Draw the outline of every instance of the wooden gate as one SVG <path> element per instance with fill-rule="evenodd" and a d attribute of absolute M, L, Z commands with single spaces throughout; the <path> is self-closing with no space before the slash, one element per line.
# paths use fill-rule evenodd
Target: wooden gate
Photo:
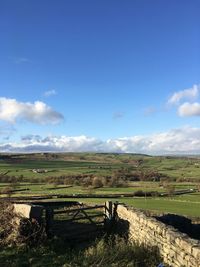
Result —
<path fill-rule="evenodd" d="M 48 234 L 64 238 L 71 241 L 77 240 L 88 239 L 96 237 L 104 233 L 106 225 L 113 220 L 114 213 L 113 210 L 113 206 L 112 202 L 107 202 L 103 205 L 96 205 L 90 206 L 82 203 L 76 202 L 72 202 L 70 206 L 70 202 L 66 202 L 65 201 L 66 205 L 62 206 L 57 205 L 57 206 L 46 207 L 46 227 Z"/>

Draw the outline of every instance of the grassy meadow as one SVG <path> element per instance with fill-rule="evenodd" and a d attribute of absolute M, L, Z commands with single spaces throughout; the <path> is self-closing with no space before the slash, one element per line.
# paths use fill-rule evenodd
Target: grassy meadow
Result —
<path fill-rule="evenodd" d="M 0 187 L 2 193 L 4 188 L 8 188 L 12 183 L 12 177 L 21 177 L 21 181 L 16 183 L 13 191 L 10 197 L 52 195 L 71 195 L 71 198 L 65 198 L 68 200 L 73 199 L 73 194 L 94 194 L 98 195 L 121 194 L 131 193 L 140 191 L 147 192 L 151 191 L 162 192 L 168 191 L 162 184 L 167 183 L 174 188 L 174 191 L 188 189 L 198 189 L 200 181 L 200 157 L 168 157 L 127 154 L 111 154 L 79 153 L 67 153 L 59 154 L 44 153 L 40 154 L 0 155 L 0 176 L 11 176 L 11 181 L 7 182 L 1 180 Z M 180 195 L 174 195 L 163 197 L 132 197 L 117 198 L 112 199 L 132 206 L 138 208 L 160 212 L 167 212 L 196 217 L 200 217 L 200 211 L 198 207 L 200 203 L 200 193 L 196 192 Z M 135 173 L 156 172 L 167 177 L 163 182 L 159 181 L 134 181 L 128 180 L 125 185 L 119 187 L 113 186 L 106 186 L 95 188 L 88 186 L 77 185 L 72 183 L 66 184 L 57 184 L 49 183 L 48 177 L 58 177 L 74 175 L 92 175 L 100 178 L 106 176 L 110 176 L 123 169 L 130 176 Z M 79 200 L 83 202 L 102 203 L 110 198 L 89 198 Z M 45 173 L 36 173 L 32 171 L 35 169 L 45 170 Z M 6 194 L 1 193 L 0 197 L 4 197 Z M 123 176 L 123 172 L 119 175 Z"/>
<path fill-rule="evenodd" d="M 59 176 L 65 174 L 80 174 L 85 173 L 87 174 L 92 173 L 98 175 L 111 175 L 113 171 L 124 167 L 135 171 L 142 169 L 143 171 L 150 170 L 155 170 L 171 177 L 171 178 L 190 179 L 200 179 L 200 157 L 193 157 L 189 158 L 185 157 L 161 157 L 127 154 L 101 154 L 85 153 L 51 154 L 46 153 L 42 154 L 13 155 L 11 158 L 1 155 L 0 160 L 0 174 L 5 173 L 18 176 L 23 175 L 27 180 L 32 177 L 39 179 L 44 179 L 50 175 Z M 38 175 L 37 173 L 33 173 L 32 169 L 45 169 L 49 172 Z"/>

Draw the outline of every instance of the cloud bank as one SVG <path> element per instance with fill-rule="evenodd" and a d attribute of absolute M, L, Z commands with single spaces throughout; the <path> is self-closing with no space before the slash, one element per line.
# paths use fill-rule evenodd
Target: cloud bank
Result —
<path fill-rule="evenodd" d="M 23 120 L 31 122 L 38 124 L 56 124 L 60 122 L 63 118 L 62 114 L 61 114 L 54 110 L 43 102 L 39 101 L 35 101 L 34 103 L 26 102 L 20 102 L 15 99 L 6 98 L 4 97 L 0 97 L 0 120 L 2 120 L 10 123 L 14 123 L 18 120 Z"/>
<path fill-rule="evenodd" d="M 193 87 L 191 88 L 176 92 L 169 98 L 168 103 L 169 104 L 177 104 L 182 100 L 184 99 L 189 100 L 193 100 L 197 98 L 199 94 L 200 86 L 200 85 L 193 85 Z"/>
<path fill-rule="evenodd" d="M 200 103 L 189 103 L 187 102 L 183 104 L 179 107 L 178 112 L 178 114 L 183 117 L 186 116 L 200 116 Z"/>
<path fill-rule="evenodd" d="M 194 100 L 198 98 L 200 90 L 200 85 L 193 85 L 193 87 L 189 89 L 187 89 L 180 91 L 174 93 L 169 99 L 167 103 L 169 105 L 178 105 L 177 112 L 179 116 L 183 117 L 200 116 L 200 103 L 198 102 L 193 102 Z M 189 101 L 187 102 L 183 102 L 187 100 Z"/>
<path fill-rule="evenodd" d="M 158 133 L 147 136 L 139 135 L 141 136 L 123 137 L 124 138 L 111 139 L 104 141 L 93 137 L 81 136 L 69 137 L 64 135 L 62 136 L 54 136 L 42 137 L 39 135 L 31 135 L 23 136 L 19 142 L 9 142 L 0 144 L 0 151 L 3 152 L 70 152 L 107 152 L 130 153 L 145 153 L 154 155 L 159 154 L 200 154 L 200 128 L 184 127 L 185 128 L 173 129 L 166 132 Z"/>

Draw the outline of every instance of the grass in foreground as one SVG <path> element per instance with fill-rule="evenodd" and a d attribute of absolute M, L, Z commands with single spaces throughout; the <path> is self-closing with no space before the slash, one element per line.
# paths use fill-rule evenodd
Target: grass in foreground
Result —
<path fill-rule="evenodd" d="M 156 248 L 151 248 L 128 242 L 124 239 L 119 237 L 106 239 L 102 239 L 98 240 L 92 245 L 86 248 L 78 249 L 70 249 L 62 240 L 54 240 L 43 246 L 30 249 L 20 248 L 16 249 L 12 248 L 0 249 L 0 266 L 8 267 L 26 267 L 24 266 L 41 267 L 51 266 L 58 267 L 97 267 L 142 267 L 156 267 L 162 260 L 157 251 Z"/>

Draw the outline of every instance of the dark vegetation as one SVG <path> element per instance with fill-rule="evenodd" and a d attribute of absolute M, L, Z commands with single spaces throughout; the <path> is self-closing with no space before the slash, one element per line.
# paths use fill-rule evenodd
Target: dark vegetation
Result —
<path fill-rule="evenodd" d="M 0 266 L 8 267 L 35 266 L 53 266 L 58 267 L 62 266 L 73 267 L 87 267 L 91 266 L 108 267 L 112 266 L 119 267 L 123 267 L 127 266 L 134 267 L 156 267 L 162 260 L 156 248 L 149 247 L 130 242 L 124 237 L 120 237 L 111 233 L 108 235 L 104 235 L 101 239 L 91 240 L 86 243 L 68 243 L 63 238 L 53 237 L 48 239 L 40 226 L 35 222 L 32 222 L 28 220 L 22 220 L 18 217 L 14 219 L 12 207 L 9 203 L 1 203 L 0 212 Z M 20 219 L 21 223 L 17 223 L 17 219 Z"/>
<path fill-rule="evenodd" d="M 62 241 L 57 239 L 48 241 L 44 244 L 33 248 L 24 247 L 18 248 L 8 248 L 0 251 L 0 266 L 8 267 L 37 266 L 45 267 L 50 266 L 59 267 L 63 266 L 70 267 L 87 267 L 91 266 L 106 267 L 128 267 L 156 267 L 162 260 L 156 248 L 152 248 L 144 246 L 139 246 L 138 244 L 127 242 L 124 238 L 116 237 L 114 238 L 105 238 L 91 242 L 92 243 L 86 245 L 72 248 Z"/>
<path fill-rule="evenodd" d="M 47 182 L 51 184 L 59 185 L 66 184 L 71 184 L 85 186 L 101 187 L 105 186 L 114 187 L 122 187 L 127 185 L 127 182 L 134 181 L 165 181 L 170 180 L 168 176 L 157 172 L 151 171 L 145 171 L 147 172 L 142 171 L 132 172 L 123 168 L 119 168 L 121 169 L 112 172 L 112 175 L 107 175 L 97 176 L 94 174 L 77 174 L 54 176 L 49 175 L 45 180 Z M 0 174 L 0 183 L 10 183 L 15 184 L 27 181 L 23 175 L 16 176 L 12 175 L 12 176 L 5 174 Z M 28 182 L 34 183 L 41 182 L 41 179 L 37 178 L 30 177 Z"/>

